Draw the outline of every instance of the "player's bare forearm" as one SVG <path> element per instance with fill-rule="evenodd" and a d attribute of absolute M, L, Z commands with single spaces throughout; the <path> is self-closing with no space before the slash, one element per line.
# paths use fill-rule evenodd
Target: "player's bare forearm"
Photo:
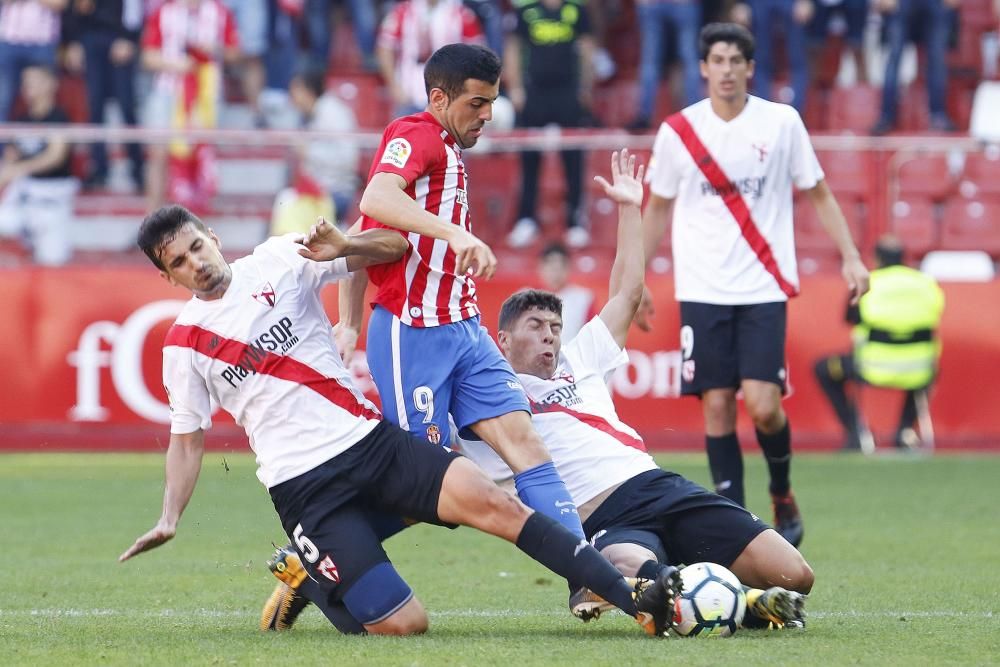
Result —
<path fill-rule="evenodd" d="M 369 280 L 366 271 L 358 271 L 339 283 L 338 310 L 338 325 L 360 332 L 362 326 L 364 314 L 364 297 Z"/>
<path fill-rule="evenodd" d="M 849 228 L 838 203 L 825 181 L 821 181 L 807 192 L 815 207 L 821 223 L 838 248 L 842 258 L 842 274 L 851 292 L 851 303 L 856 304 L 860 298 L 869 289 L 869 277 L 868 272 L 861 259 L 860 254 L 851 236 Z"/>
<path fill-rule="evenodd" d="M 601 311 L 600 316 L 619 345 L 623 347 L 631 324 L 642 298 L 644 283 L 643 225 L 641 207 L 644 192 L 642 182 L 644 167 L 640 166 L 636 169 L 636 158 L 625 150 L 613 154 L 612 159 L 613 186 L 600 177 L 595 178 L 604 189 L 606 194 L 619 204 L 619 223 L 615 258 L 611 273 L 608 302 Z"/>
<path fill-rule="evenodd" d="M 643 213 L 642 224 L 643 243 L 645 260 L 646 267 L 654 256 L 668 228 L 672 218 L 674 199 L 666 199 L 651 193 Z"/>
<path fill-rule="evenodd" d="M 166 457 L 165 474 L 166 480 L 162 512 L 156 526 L 136 540 L 134 544 L 119 557 L 119 561 L 124 561 L 138 554 L 159 546 L 172 539 L 176 532 L 178 522 L 192 495 L 200 472 L 204 448 L 204 432 L 200 429 L 190 434 L 171 434 Z"/>
<path fill-rule="evenodd" d="M 344 254 L 347 258 L 348 269 L 353 272 L 368 266 L 395 261 L 404 255 L 409 246 L 408 241 L 396 231 L 383 229 L 372 229 L 347 236 L 347 247 Z"/>
<path fill-rule="evenodd" d="M 452 233 L 458 227 L 431 214 L 405 193 L 405 180 L 398 175 L 386 173 L 378 173 L 371 179 L 362 196 L 359 208 L 363 214 L 387 226 L 404 231 L 418 233 L 423 236 L 450 241 Z"/>

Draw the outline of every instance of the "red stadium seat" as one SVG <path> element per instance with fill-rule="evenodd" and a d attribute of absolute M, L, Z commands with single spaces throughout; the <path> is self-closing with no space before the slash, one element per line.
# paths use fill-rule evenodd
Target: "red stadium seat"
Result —
<path fill-rule="evenodd" d="M 873 86 L 859 85 L 847 88 L 835 88 L 831 90 L 828 97 L 827 114 L 825 125 L 830 131 L 855 134 L 867 134 L 876 123 L 880 111 L 881 95 L 881 90 Z"/>
<path fill-rule="evenodd" d="M 928 154 L 924 155 L 916 155 L 902 162 L 895 176 L 898 184 L 898 195 L 902 198 L 927 198 L 937 201 L 942 201 L 955 191 L 957 187 L 957 178 L 949 169 L 947 156 L 943 154 Z"/>
<path fill-rule="evenodd" d="M 464 158 L 468 168 L 470 207 L 474 233 L 491 246 L 501 243 L 513 225 L 517 210 L 520 187 L 520 166 L 518 153 L 499 153 L 487 155 L 478 155 L 471 153 Z"/>
<path fill-rule="evenodd" d="M 867 199 L 871 197 L 876 183 L 876 175 L 871 154 L 855 150 L 843 151 L 826 151 L 818 152 L 817 156 L 826 175 L 825 179 L 836 196 L 842 199 L 847 197 L 859 199 Z"/>
<path fill-rule="evenodd" d="M 796 198 L 794 205 L 793 215 L 795 235 L 795 245 L 798 250 L 816 255 L 820 257 L 825 255 L 838 256 L 838 249 L 820 221 L 815 208 L 809 197 L 803 195 Z M 841 207 L 852 236 L 857 244 L 861 245 L 864 230 L 860 219 L 861 215 L 861 205 L 856 199 L 849 202 L 841 202 Z"/>
<path fill-rule="evenodd" d="M 892 204 L 890 212 L 889 230 L 896 235 L 904 247 L 909 259 L 916 259 L 939 246 L 939 230 L 935 214 L 935 204 L 929 197 L 917 195 L 915 196 L 903 196 Z"/>
<path fill-rule="evenodd" d="M 984 195 L 989 196 L 1000 196 L 1000 151 L 987 149 L 987 152 L 980 152 L 967 154 L 964 168 L 961 178 L 961 191 L 968 196 Z"/>
<path fill-rule="evenodd" d="M 995 259 L 1000 258 L 1000 199 L 970 199 L 955 197 L 947 202 L 944 209 L 941 248 L 951 250 L 981 250 L 987 252 Z"/>

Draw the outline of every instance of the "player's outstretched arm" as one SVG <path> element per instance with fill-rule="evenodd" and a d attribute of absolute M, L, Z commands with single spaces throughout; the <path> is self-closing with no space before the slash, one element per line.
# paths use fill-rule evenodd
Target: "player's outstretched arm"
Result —
<path fill-rule="evenodd" d="M 642 298 L 644 286 L 644 261 L 642 215 L 641 209 L 644 192 L 642 181 L 645 166 L 636 167 L 636 157 L 624 149 L 611 155 L 612 182 L 608 183 L 602 176 L 595 176 L 595 181 L 601 186 L 608 197 L 617 202 L 619 209 L 619 221 L 616 254 L 611 273 L 608 302 L 600 312 L 600 316 L 619 346 L 624 347 L 628 331 Z"/>
<path fill-rule="evenodd" d="M 166 480 L 162 513 L 160 518 L 155 526 L 136 540 L 133 545 L 119 556 L 120 563 L 138 554 L 160 546 L 174 537 L 178 522 L 192 495 L 200 472 L 204 447 L 204 431 L 200 429 L 190 434 L 171 434 L 166 459 L 165 474 Z"/>
<path fill-rule="evenodd" d="M 861 296 L 869 290 L 869 274 L 851 237 L 850 231 L 837 201 L 825 180 L 821 181 L 807 192 L 815 207 L 822 224 L 839 249 L 842 259 L 842 274 L 850 290 L 850 303 L 856 306 Z"/>
<path fill-rule="evenodd" d="M 390 262 L 400 258 L 405 252 L 409 243 L 398 233 L 382 229 L 375 229 L 353 234 L 345 234 L 322 217 L 299 242 L 303 247 L 299 249 L 299 255 L 315 261 L 328 261 L 346 256 L 349 270 L 354 271 L 375 264 Z"/>
<path fill-rule="evenodd" d="M 414 232 L 427 237 L 446 240 L 456 256 L 456 275 L 464 275 L 471 267 L 473 277 L 492 277 L 496 269 L 497 260 L 489 246 L 473 235 L 456 225 L 445 222 L 425 210 L 405 193 L 406 181 L 402 177 L 391 173 L 381 172 L 374 175 L 365 190 L 360 203 L 362 213 L 385 225 L 407 232 Z"/>

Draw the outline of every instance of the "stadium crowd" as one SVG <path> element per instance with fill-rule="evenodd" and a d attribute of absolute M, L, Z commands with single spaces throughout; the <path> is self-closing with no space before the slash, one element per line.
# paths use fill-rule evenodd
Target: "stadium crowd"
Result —
<path fill-rule="evenodd" d="M 303 128 L 338 131 L 378 129 L 392 117 L 424 106 L 421 67 L 434 48 L 456 41 L 485 44 L 505 58 L 502 93 L 512 101 L 518 127 L 626 128 L 636 133 L 654 132 L 662 117 L 704 96 L 696 43 L 698 28 L 712 20 L 733 20 L 751 28 L 757 41 L 752 93 L 795 106 L 812 132 L 868 134 L 965 131 L 976 85 L 996 75 L 995 36 L 1000 8 L 999 0 L 749 0 L 415 0 L 362 2 L 355 0 L 5 0 L 0 7 L 0 120 L 18 123 L 72 122 L 167 128 Z M 108 149 L 100 142 L 70 147 L 70 171 L 82 188 L 64 187 L 55 195 L 62 207 L 106 213 L 123 205 L 108 194 L 141 193 L 140 213 L 172 200 L 209 215 L 227 206 L 222 172 L 229 162 L 258 157 L 252 153 L 221 153 L 214 145 L 177 142 Z M 587 158 L 579 151 L 563 151 L 564 190 L 545 182 L 551 170 L 538 152 L 528 151 L 504 175 L 521 186 L 519 205 L 502 209 L 494 245 L 516 248 L 559 238 L 573 250 L 602 243 L 586 186 Z M 275 209 L 276 227 L 285 229 L 291 210 L 298 214 L 327 213 L 344 222 L 354 217 L 364 161 L 356 147 L 340 143 L 344 158 L 335 164 L 306 148 L 279 157 L 288 166 L 257 187 L 271 198 L 284 187 Z M 25 259 L 19 239 L 27 239 L 37 262 L 60 265 L 71 258 L 67 250 L 44 251 L 21 220 L 31 203 L 10 195 L 2 200 L 4 263 Z M 31 113 L 23 72 L 32 65 L 47 69 L 60 79 L 52 116 L 43 119 Z M 8 167 L 5 181 L 50 179 L 46 169 Z M 927 197 L 903 203 L 926 215 Z M 905 47 L 920 44 L 919 68 Z M 935 217 L 946 200 L 934 197 Z"/>

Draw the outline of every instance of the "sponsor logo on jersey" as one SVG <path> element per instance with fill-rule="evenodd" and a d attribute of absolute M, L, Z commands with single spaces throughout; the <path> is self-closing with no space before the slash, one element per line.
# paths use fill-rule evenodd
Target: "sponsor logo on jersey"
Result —
<path fill-rule="evenodd" d="M 706 180 L 701 182 L 701 191 L 703 196 L 715 195 L 716 196 L 725 197 L 735 193 L 748 196 L 755 200 L 762 196 L 766 183 L 766 176 L 759 177 L 750 177 L 731 181 L 722 188 L 717 188 Z"/>
<path fill-rule="evenodd" d="M 405 139 L 401 138 L 395 138 L 389 142 L 385 149 L 380 161 L 382 163 L 389 164 L 398 168 L 403 168 L 406 164 L 412 152 L 411 144 Z"/>
<path fill-rule="evenodd" d="M 269 307 L 274 307 L 276 299 L 275 292 L 269 281 L 267 282 L 251 295 L 257 301 Z"/>
<path fill-rule="evenodd" d="M 237 388 L 242 381 L 251 374 L 256 374 L 260 365 L 267 357 L 268 353 L 285 353 L 300 341 L 298 336 L 293 333 L 291 319 L 283 316 L 277 323 L 268 328 L 265 332 L 249 343 L 236 364 L 226 366 L 221 373 L 221 377 L 229 383 L 232 387 Z"/>
<path fill-rule="evenodd" d="M 435 424 L 431 424 L 427 426 L 426 434 L 427 438 L 430 443 L 435 445 L 439 445 L 441 441 L 442 435 L 439 427 Z"/>
<path fill-rule="evenodd" d="M 337 567 L 328 554 L 326 555 L 322 561 L 316 566 L 318 572 L 333 582 L 338 584 L 340 581 L 340 576 Z"/>
<path fill-rule="evenodd" d="M 578 394 L 577 389 L 577 385 L 575 383 L 563 386 L 551 392 L 538 401 L 531 401 L 532 412 L 536 413 L 552 411 L 555 406 L 568 407 L 582 403 L 583 399 Z"/>

